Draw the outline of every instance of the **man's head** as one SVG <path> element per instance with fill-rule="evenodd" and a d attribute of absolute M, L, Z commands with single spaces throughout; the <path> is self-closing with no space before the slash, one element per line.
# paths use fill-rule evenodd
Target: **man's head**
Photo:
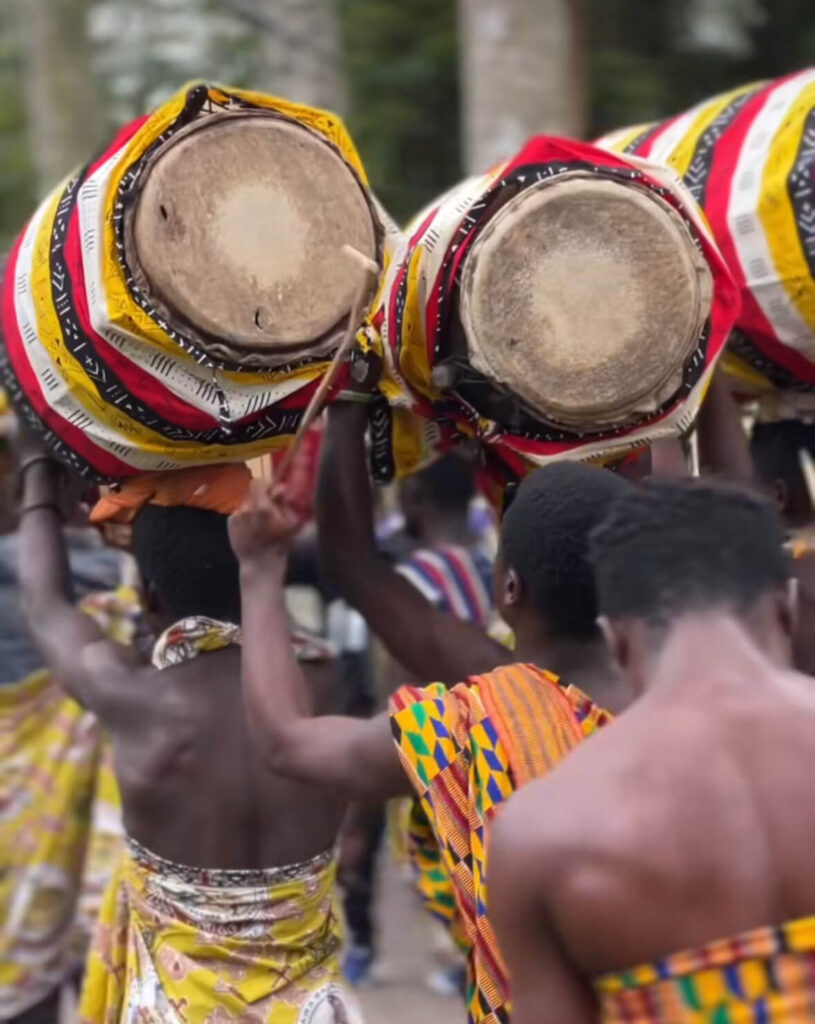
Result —
<path fill-rule="evenodd" d="M 146 505 L 139 513 L 133 523 L 133 549 L 146 588 L 160 615 L 175 620 L 190 616 L 201 615 L 232 623 L 240 623 L 241 613 L 239 569 L 229 541 L 226 516 L 216 512 L 184 506 L 170 507 Z"/>
<path fill-rule="evenodd" d="M 690 616 L 711 616 L 721 612 L 739 619 L 762 649 L 777 660 L 788 665 L 791 658 L 790 640 L 794 621 L 794 603 L 790 577 L 790 561 L 783 547 L 783 529 L 771 502 L 746 490 L 722 484 L 689 480 L 651 481 L 619 497 L 606 520 L 592 535 L 591 548 L 603 628 L 612 653 L 639 693 L 646 685 L 650 666 L 674 625 Z"/>
<path fill-rule="evenodd" d="M 557 463 L 535 471 L 523 480 L 503 518 L 500 552 L 496 567 L 496 600 L 502 616 L 517 633 L 527 630 L 547 634 L 555 640 L 585 641 L 597 638 L 597 606 L 593 575 L 589 560 L 589 536 L 607 515 L 614 500 L 633 486 L 609 471 L 578 463 Z"/>
<path fill-rule="evenodd" d="M 756 474 L 763 487 L 773 498 L 785 521 L 792 527 L 801 527 L 810 525 L 815 517 L 815 510 L 801 463 L 802 453 L 815 457 L 815 425 L 793 420 L 756 424 L 752 433 L 750 447 Z"/>
<path fill-rule="evenodd" d="M 471 463 L 457 455 L 447 455 L 423 470 L 403 480 L 399 488 L 399 499 L 407 534 L 418 540 L 424 540 L 432 528 L 432 524 L 440 519 L 466 521 L 469 506 L 475 494 L 474 470 Z"/>

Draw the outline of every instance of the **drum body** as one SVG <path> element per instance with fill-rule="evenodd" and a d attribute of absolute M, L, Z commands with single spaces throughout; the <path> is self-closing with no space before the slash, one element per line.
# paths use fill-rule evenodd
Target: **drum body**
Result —
<path fill-rule="evenodd" d="M 717 243 L 739 287 L 743 304 L 722 364 L 737 380 L 743 397 L 758 397 L 765 411 L 783 416 L 815 412 L 815 70 L 808 69 L 775 81 L 749 85 L 700 103 L 693 109 L 658 123 L 614 132 L 598 143 L 619 153 L 634 154 L 670 167 L 681 176 L 693 196 L 703 209 Z"/>
<path fill-rule="evenodd" d="M 37 211 L 12 250 L 2 288 L 2 328 L 5 341 L 0 377 L 20 413 L 43 427 L 53 451 L 83 475 L 101 481 L 206 463 L 244 461 L 272 450 L 290 438 L 347 326 L 361 272 L 340 251 L 348 243 L 381 264 L 392 227 L 368 191 L 363 168 L 342 123 L 332 115 L 260 94 L 194 83 L 152 114 L 124 128 L 104 153 L 52 193 Z"/>
<path fill-rule="evenodd" d="M 658 437 L 684 431 L 692 422 L 737 313 L 738 293 L 692 199 L 673 173 L 634 158 L 619 157 L 585 144 L 540 136 L 530 141 L 514 159 L 456 187 L 413 220 L 387 269 L 366 330 L 372 345 L 381 342 L 389 372 L 383 387 L 391 400 L 390 419 L 382 415 L 374 447 L 379 476 L 408 473 L 462 438 L 475 438 L 495 477 L 505 479 L 556 458 L 611 460 Z"/>

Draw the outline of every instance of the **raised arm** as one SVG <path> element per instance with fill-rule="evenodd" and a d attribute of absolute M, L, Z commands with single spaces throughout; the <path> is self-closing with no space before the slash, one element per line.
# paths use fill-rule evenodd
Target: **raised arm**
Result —
<path fill-rule="evenodd" d="M 247 718 L 257 750 L 273 773 L 337 793 L 347 799 L 376 800 L 410 792 L 410 784 L 402 769 L 386 714 L 369 721 L 339 716 L 314 717 L 307 684 L 290 642 L 284 592 L 288 546 L 299 524 L 295 513 L 286 503 L 284 492 L 278 487 L 273 498 L 260 484 L 254 486 L 247 504 L 230 519 L 230 539 L 240 563 L 243 631 L 242 682 Z"/>
<path fill-rule="evenodd" d="M 89 616 L 75 608 L 69 563 L 62 533 L 62 517 L 59 505 L 59 480 L 62 469 L 44 455 L 29 451 L 23 461 L 19 535 L 20 539 L 19 574 L 24 607 L 32 636 L 48 667 L 66 691 L 80 704 L 97 714 L 105 724 L 114 727 L 121 722 L 131 722 L 138 709 L 138 686 L 133 676 L 140 673 L 126 649 L 107 640 Z"/>
<path fill-rule="evenodd" d="M 317 509 L 321 555 L 325 571 L 351 606 L 356 607 L 396 661 L 416 680 L 440 681 L 452 684 L 489 670 L 506 661 L 506 651 L 479 628 L 439 611 L 394 569 L 377 551 L 370 483 L 367 469 L 364 444 L 367 416 L 365 407 L 356 403 L 338 402 L 330 409 L 322 454 Z"/>
<path fill-rule="evenodd" d="M 739 408 L 731 392 L 726 378 L 720 369 L 714 377 L 698 418 L 698 435 L 700 466 L 702 472 L 717 474 L 747 485 L 755 482 L 753 466 L 748 441 L 742 425 Z"/>

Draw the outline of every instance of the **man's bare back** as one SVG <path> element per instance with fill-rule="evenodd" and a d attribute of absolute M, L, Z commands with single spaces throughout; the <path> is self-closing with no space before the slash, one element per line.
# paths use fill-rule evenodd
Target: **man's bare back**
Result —
<path fill-rule="evenodd" d="M 815 846 L 815 816 L 795 813 L 810 803 L 815 759 L 815 689 L 807 676 L 779 670 L 766 660 L 732 620 L 688 623 L 669 641 L 654 688 L 612 726 L 579 749 L 549 779 L 534 783 L 517 796 L 500 821 L 505 829 L 525 821 L 528 831 L 532 892 L 543 892 L 570 960 L 587 979 L 631 967 L 751 929 L 800 916 L 803 906 L 815 910 L 815 878 L 810 855 Z"/>
<path fill-rule="evenodd" d="M 176 863 L 213 868 L 268 868 L 306 860 L 334 846 L 344 805 L 307 787 L 276 778 L 266 769 L 251 744 L 240 688 L 240 649 L 233 646 L 164 670 L 143 670 L 132 683 L 140 687 L 146 710 L 137 730 L 124 721 L 111 729 L 118 777 L 121 786 L 125 827 L 130 836 L 155 853 Z M 326 714 L 334 680 L 331 663 L 305 666 L 318 703 Z"/>

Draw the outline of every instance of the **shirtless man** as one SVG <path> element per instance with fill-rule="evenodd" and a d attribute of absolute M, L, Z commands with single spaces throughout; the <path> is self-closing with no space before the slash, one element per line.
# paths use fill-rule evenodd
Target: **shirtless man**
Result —
<path fill-rule="evenodd" d="M 733 488 L 689 481 L 651 484 L 623 496 L 594 538 L 593 551 L 603 628 L 611 651 L 626 674 L 636 703 L 610 728 L 579 749 L 548 778 L 530 785 L 506 806 L 490 834 L 489 906 L 510 971 L 514 1024 L 588 1024 L 593 1021 L 621 1022 L 811 1021 L 815 991 L 811 966 L 815 945 L 815 880 L 810 859 L 815 840 L 815 814 L 810 813 L 815 699 L 811 679 L 790 669 L 795 603 L 781 525 L 768 502 Z"/>
<path fill-rule="evenodd" d="M 46 662 L 70 695 L 96 715 L 112 736 L 128 846 L 119 885 L 103 908 L 80 1011 L 82 1021 L 137 1019 L 201 1020 L 202 1002 L 215 1014 L 220 1006 L 268 1024 L 290 1024 L 306 1002 L 315 1011 L 344 999 L 339 983 L 339 931 L 333 898 L 334 844 L 343 806 L 327 795 L 269 775 L 252 746 L 240 696 L 240 598 L 238 566 L 229 546 L 226 516 L 202 508 L 145 506 L 133 520 L 133 546 L 162 634 L 153 654 L 154 668 L 136 666 L 122 648 L 105 640 L 92 622 L 74 609 L 58 504 L 58 484 L 62 470 L 30 439 L 22 456 L 21 581 L 30 627 Z M 321 665 L 308 665 L 309 680 L 320 689 Z M 189 492 L 201 493 L 192 470 Z M 224 472 L 242 477 L 242 468 L 228 467 Z"/>

